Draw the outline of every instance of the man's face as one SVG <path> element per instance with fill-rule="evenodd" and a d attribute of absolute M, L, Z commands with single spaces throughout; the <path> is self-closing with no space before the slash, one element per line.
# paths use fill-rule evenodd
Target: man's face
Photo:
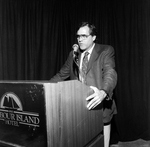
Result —
<path fill-rule="evenodd" d="M 96 36 L 94 36 L 90 35 L 90 31 L 88 26 L 86 26 L 79 28 L 79 30 L 77 32 L 77 40 L 81 50 L 84 50 L 82 51 L 87 50 L 88 51 L 92 46 L 94 42 L 94 41 L 96 38 Z"/>

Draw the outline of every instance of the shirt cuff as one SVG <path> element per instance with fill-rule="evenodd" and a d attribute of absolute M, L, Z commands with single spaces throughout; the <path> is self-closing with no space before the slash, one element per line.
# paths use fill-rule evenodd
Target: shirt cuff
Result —
<path fill-rule="evenodd" d="M 105 91 L 107 90 L 101 89 L 102 90 L 106 93 L 105 100 L 111 100 L 111 98 L 110 98 L 108 93 Z"/>

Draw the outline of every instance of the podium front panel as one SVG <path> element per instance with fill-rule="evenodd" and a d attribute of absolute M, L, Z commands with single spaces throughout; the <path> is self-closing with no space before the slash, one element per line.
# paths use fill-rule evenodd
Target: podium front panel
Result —
<path fill-rule="evenodd" d="M 10 146 L 33 147 L 46 147 L 47 145 L 46 125 L 45 108 L 45 100 L 44 95 L 45 97 L 43 84 L 31 83 L 19 83 L 13 82 L 9 83 L 5 82 L 7 83 L 0 83 L 0 145 Z"/>

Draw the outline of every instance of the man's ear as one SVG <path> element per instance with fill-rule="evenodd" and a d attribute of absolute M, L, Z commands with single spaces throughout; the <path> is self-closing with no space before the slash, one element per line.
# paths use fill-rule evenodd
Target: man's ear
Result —
<path fill-rule="evenodd" d="M 93 41 L 95 41 L 96 40 L 96 36 L 94 35 L 93 37 Z"/>

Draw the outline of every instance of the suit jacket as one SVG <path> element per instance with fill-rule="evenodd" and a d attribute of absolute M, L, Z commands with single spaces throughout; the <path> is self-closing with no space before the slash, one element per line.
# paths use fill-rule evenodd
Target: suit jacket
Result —
<path fill-rule="evenodd" d="M 117 81 L 117 74 L 115 70 L 114 51 L 113 47 L 108 45 L 104 45 L 96 44 L 95 45 L 91 54 L 87 69 L 86 82 L 88 86 L 94 86 L 98 88 L 99 89 L 103 89 L 109 95 L 110 99 L 112 99 L 113 91 L 116 85 Z M 62 81 L 70 77 L 71 80 L 78 79 L 79 79 L 79 69 L 80 59 L 81 53 L 79 49 L 78 52 L 76 56 L 74 56 L 73 51 L 71 51 L 65 63 L 60 70 L 51 80 L 51 82 L 55 82 Z M 114 113 L 116 113 L 116 106 L 114 100 L 113 101 L 109 102 L 109 103 L 105 101 L 104 104 L 104 117 L 106 117 L 107 118 L 103 121 L 106 123 L 110 121 Z M 109 114 L 109 118 L 108 116 Z"/>

